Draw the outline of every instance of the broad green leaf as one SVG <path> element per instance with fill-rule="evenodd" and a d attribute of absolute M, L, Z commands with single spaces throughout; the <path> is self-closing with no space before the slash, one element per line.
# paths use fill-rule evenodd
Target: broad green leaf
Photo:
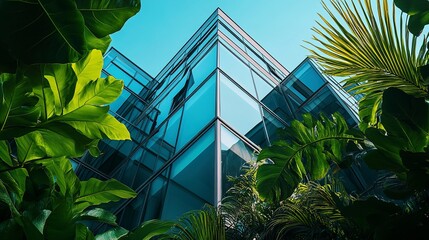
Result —
<path fill-rule="evenodd" d="M 0 202 L 2 202 L 8 206 L 13 217 L 18 216 L 20 215 L 14 204 L 9 192 L 4 184 L 2 180 L 0 180 Z"/>
<path fill-rule="evenodd" d="M 330 169 L 330 165 L 333 161 L 338 164 L 341 162 L 348 141 L 363 141 L 363 138 L 355 137 L 347 133 L 348 129 L 347 123 L 342 116 L 336 113 L 332 117 L 332 121 L 323 115 L 321 115 L 319 120 L 315 120 L 308 114 L 304 116 L 303 122 L 293 121 L 290 126 L 284 130 L 284 137 L 289 141 L 277 141 L 270 147 L 263 149 L 259 155 L 258 160 L 269 158 L 274 164 L 263 164 L 258 168 L 257 177 L 257 189 L 261 196 L 274 202 L 283 200 L 290 196 L 304 177 L 316 180 L 323 179 Z"/>
<path fill-rule="evenodd" d="M 126 236 L 124 235 L 128 234 L 128 230 L 125 229 L 121 227 L 115 227 L 103 233 L 96 235 L 95 238 L 97 240 L 114 240 L 123 239 L 120 237 Z"/>
<path fill-rule="evenodd" d="M 127 199 L 135 197 L 136 193 L 131 189 L 117 180 L 111 179 L 106 181 L 102 181 L 97 179 L 92 178 L 87 181 L 82 181 L 79 196 L 75 199 L 76 207 L 77 211 L 85 209 L 88 207 L 110 202 L 114 201 L 118 201 L 122 199 Z"/>
<path fill-rule="evenodd" d="M 399 154 L 404 151 L 409 152 L 424 152 L 429 142 L 429 104 L 422 98 L 416 98 L 397 89 L 389 88 L 383 93 L 383 97 L 381 122 L 386 131 L 373 128 L 368 128 L 365 133 L 368 139 L 374 144 L 377 149 L 371 152 L 364 157 L 369 166 L 378 169 L 386 169 L 395 172 L 398 176 L 406 172 L 407 170 L 403 163 L 403 159 Z"/>
<path fill-rule="evenodd" d="M 20 217 L 20 219 L 23 225 L 23 229 L 26 236 L 26 239 L 39 240 L 44 240 L 43 234 L 42 233 L 33 223 L 31 219 L 29 219 L 27 215 L 24 215 Z M 46 220 L 46 219 L 47 218 L 43 219 Z M 42 230 L 43 232 L 43 227 Z"/>
<path fill-rule="evenodd" d="M 143 222 L 143 224 L 138 227 L 125 236 L 120 238 L 120 240 L 149 240 L 156 236 L 167 233 L 174 225 L 174 222 L 165 221 L 154 219 L 155 220 L 151 220 Z"/>
<path fill-rule="evenodd" d="M 140 8 L 140 1 L 138 0 L 115 1 L 105 0 L 76 0 L 77 5 L 84 18 L 86 25 L 89 29 L 96 37 L 101 38 L 106 36 L 121 29 L 123 25 L 127 20 L 138 12 Z"/>
<path fill-rule="evenodd" d="M 18 158 L 22 161 L 28 161 L 47 156 L 48 157 L 60 157 L 64 156 L 71 157 L 80 157 L 91 143 L 93 141 L 82 135 L 70 126 L 64 123 L 55 122 L 45 126 L 22 137 L 16 139 L 18 147 Z M 31 148 L 27 147 L 31 144 Z"/>
<path fill-rule="evenodd" d="M 106 52 L 112 40 L 110 36 L 106 36 L 102 38 L 97 38 L 86 26 L 85 28 L 85 34 L 87 42 L 88 48 L 91 49 L 97 49 L 104 53 Z"/>
<path fill-rule="evenodd" d="M 62 63 L 75 62 L 86 53 L 87 49 L 84 33 L 84 20 L 80 12 L 77 8 L 75 1 L 69 0 L 55 1 L 57 0 L 20 1 L 4 0 L 0 9 L 0 15 L 5 19 L 15 19 L 12 21 L 0 21 L 0 31 L 2 34 L 2 43 L 6 45 L 14 57 L 24 63 Z"/>
<path fill-rule="evenodd" d="M 111 115 L 107 114 L 103 120 L 99 121 L 67 121 L 66 123 L 70 125 L 76 129 L 81 133 L 89 138 L 98 139 L 125 140 L 131 139 L 130 134 L 125 125 L 121 123 L 115 118 Z"/>
<path fill-rule="evenodd" d="M 407 141 L 408 147 L 410 147 L 409 151 L 423 151 L 423 148 L 426 147 L 428 141 L 427 136 L 429 136 L 429 105 L 424 98 L 417 98 L 407 94 L 400 90 L 393 88 L 389 88 L 384 92 L 382 108 L 383 114 L 381 118 L 382 123 L 389 135 L 401 138 Z"/>
<path fill-rule="evenodd" d="M 103 57 L 101 51 L 97 50 L 92 50 L 86 57 L 75 63 L 71 65 L 78 79 L 77 86 L 76 84 L 75 94 L 79 94 L 82 89 L 90 82 L 99 78 L 102 70 L 103 64 Z"/>
<path fill-rule="evenodd" d="M 43 232 L 44 237 L 47 239 L 73 239 L 76 229 L 75 221 L 73 219 L 74 215 L 72 208 L 73 203 L 71 198 L 63 198 L 56 201 L 57 205 L 53 208 L 51 213 L 47 218 Z"/>
<path fill-rule="evenodd" d="M 12 166 L 13 164 L 12 159 L 10 155 L 10 151 L 8 142 L 5 140 L 0 140 L 0 160 L 8 165 L 8 166 Z"/>
<path fill-rule="evenodd" d="M 94 240 L 95 238 L 93 234 L 90 229 L 86 226 L 82 224 L 76 224 L 76 228 L 75 235 L 74 239 L 77 240 Z"/>
<path fill-rule="evenodd" d="M 55 106 L 55 111 L 56 115 L 61 115 L 65 106 L 69 103 L 72 98 L 74 94 L 77 81 L 77 78 L 75 74 L 71 65 L 69 64 L 49 64 L 44 67 L 44 75 L 45 79 L 49 82 L 50 87 L 53 93 Z"/>
<path fill-rule="evenodd" d="M 394 0 L 395 5 L 399 8 L 404 12 L 409 14 L 410 15 L 414 15 L 425 9 L 429 9 L 429 2 L 426 0 Z"/>
<path fill-rule="evenodd" d="M 96 80 L 92 81 L 85 85 L 80 92 L 76 95 L 74 97 L 65 110 L 64 115 L 86 105 L 91 105 L 98 106 L 102 105 L 109 104 L 115 100 L 119 97 L 123 88 L 123 82 L 109 76 L 110 77 L 104 78 L 100 78 Z M 81 83 L 78 79 L 78 85 Z"/>
<path fill-rule="evenodd" d="M 408 28 L 410 32 L 417 36 L 420 35 L 423 29 L 426 24 L 429 24 L 429 2 L 426 0 L 395 0 L 395 5 L 410 16 L 408 23 Z"/>
<path fill-rule="evenodd" d="M 28 171 L 24 168 L 19 168 L 15 169 L 0 173 L 0 179 L 8 190 L 12 201 L 15 206 L 19 206 L 21 204 L 26 188 L 26 182 L 28 175 Z"/>
<path fill-rule="evenodd" d="M 116 216 L 112 213 L 104 209 L 100 208 L 94 208 L 92 209 L 81 213 L 77 219 L 79 221 L 84 220 L 91 221 L 95 221 L 105 223 L 110 225 L 117 226 L 116 220 Z"/>
<path fill-rule="evenodd" d="M 36 163 L 39 163 L 46 167 L 53 175 L 63 197 L 64 196 L 73 196 L 79 191 L 80 182 L 75 173 L 70 162 L 70 160 L 64 157 L 58 157 L 60 158 L 45 159 L 41 161 L 37 161 Z"/>
<path fill-rule="evenodd" d="M 36 105 L 38 101 L 37 97 L 31 95 L 32 90 L 31 85 L 23 79 L 16 79 L 16 76 L 12 74 L 7 74 L 5 73 L 0 75 L 0 132 L 9 127 L 28 127 L 36 125 L 40 112 Z"/>
<path fill-rule="evenodd" d="M 40 234 L 43 233 L 43 230 L 47 219 L 51 213 L 51 211 L 47 209 L 42 209 L 44 210 L 39 211 L 32 209 L 29 210 L 24 212 L 23 215 L 28 221 L 27 225 L 28 224 L 34 225 L 31 227 L 34 228 L 38 230 Z"/>
<path fill-rule="evenodd" d="M 84 105 L 68 113 L 51 119 L 54 121 L 58 121 L 65 122 L 73 121 L 84 122 L 88 121 L 93 122 L 102 121 L 105 117 L 109 111 L 109 107 L 107 106 Z"/>

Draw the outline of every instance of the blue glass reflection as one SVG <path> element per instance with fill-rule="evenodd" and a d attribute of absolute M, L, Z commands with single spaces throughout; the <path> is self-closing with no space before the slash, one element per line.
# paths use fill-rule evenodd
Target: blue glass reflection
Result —
<path fill-rule="evenodd" d="M 222 190 L 223 194 L 233 185 L 228 181 L 228 177 L 236 177 L 243 173 L 242 168 L 245 163 L 253 162 L 256 161 L 256 156 L 253 149 L 246 144 L 242 141 L 236 136 L 224 127 L 222 125 L 221 130 L 221 147 L 222 169 Z"/>
<path fill-rule="evenodd" d="M 215 137 L 214 128 L 212 127 L 201 137 L 174 162 L 171 168 L 171 172 L 169 185 L 163 208 L 162 219 L 175 219 L 185 212 L 194 209 L 199 209 L 206 203 L 214 204 L 215 186 Z"/>

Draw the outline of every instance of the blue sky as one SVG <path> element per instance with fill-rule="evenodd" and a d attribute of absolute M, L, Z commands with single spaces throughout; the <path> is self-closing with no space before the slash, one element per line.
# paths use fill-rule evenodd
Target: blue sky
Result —
<path fill-rule="evenodd" d="M 310 53 L 303 48 L 304 40 L 310 40 L 312 35 L 311 27 L 316 26 L 317 13 L 325 13 L 319 0 L 142 0 L 142 7 L 140 12 L 126 23 L 122 30 L 112 35 L 112 45 L 124 54 L 152 76 L 156 75 L 210 15 L 218 6 L 227 14 L 263 47 L 290 71 L 295 67 Z"/>

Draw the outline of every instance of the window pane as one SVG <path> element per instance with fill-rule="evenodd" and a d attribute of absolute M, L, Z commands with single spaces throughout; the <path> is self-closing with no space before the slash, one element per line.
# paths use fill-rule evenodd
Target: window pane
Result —
<path fill-rule="evenodd" d="M 225 77 L 221 74 L 220 80 L 221 84 L 220 89 L 221 106 L 220 110 L 222 119 L 223 119 L 237 131 L 244 135 L 251 137 L 254 133 L 256 129 L 260 129 L 260 127 L 262 120 L 258 104 Z"/>
<path fill-rule="evenodd" d="M 150 189 L 148 193 L 148 197 L 146 206 L 145 207 L 144 217 L 144 221 L 154 219 L 160 219 L 161 217 L 162 209 L 165 198 L 165 194 L 167 190 L 167 178 L 169 170 L 170 169 L 167 169 L 151 183 Z"/>
<path fill-rule="evenodd" d="M 177 145 L 177 149 L 180 149 L 205 126 L 214 118 L 215 112 L 215 84 L 216 74 L 201 88 L 185 103 L 185 107 L 180 129 L 180 132 Z"/>
<path fill-rule="evenodd" d="M 279 128 L 284 128 L 285 126 L 271 114 L 268 111 L 264 110 L 264 119 L 268 135 L 270 142 L 272 143 L 276 140 L 278 139 L 277 132 Z M 264 147 L 266 146 L 261 146 Z"/>
<path fill-rule="evenodd" d="M 220 68 L 230 77 L 242 87 L 247 91 L 254 96 L 256 96 L 255 88 L 254 87 L 253 82 L 250 71 L 250 68 L 246 65 L 228 50 L 220 43 Z"/>
<path fill-rule="evenodd" d="M 164 205 L 162 219 L 175 219 L 185 212 L 194 209 L 200 209 L 205 203 L 214 204 L 215 188 L 215 142 L 214 128 L 213 127 L 207 132 L 174 162 L 171 169 L 171 174 L 170 181 Z"/>
<path fill-rule="evenodd" d="M 272 90 L 273 92 L 273 87 L 269 84 L 256 73 L 257 72 L 252 71 L 252 75 L 255 82 L 256 88 L 258 94 L 259 100 L 261 100 L 262 101 Z"/>
<path fill-rule="evenodd" d="M 192 70 L 192 77 L 189 83 L 187 96 L 190 95 L 195 88 L 200 85 L 200 83 L 206 79 L 210 73 L 214 72 L 213 71 L 216 67 L 217 45 L 215 45 L 197 64 Z"/>
<path fill-rule="evenodd" d="M 242 172 L 242 166 L 247 162 L 256 161 L 256 156 L 252 148 L 247 145 L 232 133 L 228 130 L 222 126 L 221 129 L 221 146 L 222 168 L 222 189 L 223 195 L 232 185 L 228 180 L 228 176 L 235 177 L 239 176 Z"/>

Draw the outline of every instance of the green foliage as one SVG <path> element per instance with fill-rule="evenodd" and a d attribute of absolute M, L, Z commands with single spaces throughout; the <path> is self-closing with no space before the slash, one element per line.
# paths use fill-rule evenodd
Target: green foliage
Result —
<path fill-rule="evenodd" d="M 204 210 L 191 211 L 185 214 L 180 218 L 169 232 L 170 233 L 165 237 L 169 239 L 192 240 L 206 239 L 209 240 L 226 240 L 224 221 L 221 215 L 216 208 L 210 206 L 206 206 Z"/>
<path fill-rule="evenodd" d="M 423 30 L 425 25 L 429 24 L 429 2 L 425 0 L 395 0 L 395 5 L 403 11 L 409 15 L 408 26 L 408 30 L 413 34 L 417 36 L 421 34 Z"/>
<path fill-rule="evenodd" d="M 258 168 L 257 177 L 257 189 L 262 198 L 270 201 L 277 202 L 290 196 L 298 185 L 304 178 L 308 179 L 317 180 L 321 179 L 329 172 L 331 163 L 340 166 L 343 161 L 343 155 L 348 141 L 361 141 L 365 139 L 353 136 L 348 130 L 347 124 L 342 116 L 338 114 L 332 115 L 332 121 L 321 114 L 320 120 L 316 120 L 309 114 L 304 114 L 302 122 L 296 120 L 291 123 L 291 126 L 286 129 L 284 135 L 286 140 L 282 140 L 275 142 L 272 146 L 262 150 L 258 157 L 258 161 L 269 158 L 273 163 L 271 164 L 263 164 Z"/>
<path fill-rule="evenodd" d="M 8 231 L 21 232 L 29 239 L 85 239 L 93 234 L 87 231 L 87 227 L 78 223 L 82 221 L 95 221 L 117 226 L 115 216 L 105 210 L 98 208 L 89 208 L 104 203 L 134 197 L 136 193 L 126 186 L 115 180 L 110 180 L 104 183 L 95 179 L 84 181 L 79 180 L 72 169 L 70 162 L 66 159 L 55 159 L 50 161 L 46 160 L 33 162 L 15 170 L 0 173 L 0 183 L 1 193 L 0 202 L 6 204 L 1 207 L 1 216 L 0 220 L 3 234 L 13 234 Z M 104 196 L 94 201 L 93 196 Z"/>
<path fill-rule="evenodd" d="M 144 223 L 129 233 L 125 236 L 120 238 L 120 240 L 149 240 L 153 238 L 153 237 L 157 237 L 166 236 L 165 234 L 174 226 L 174 222 L 164 221 L 163 221 L 155 219 L 153 220 L 145 221 Z"/>
<path fill-rule="evenodd" d="M 405 93 L 397 89 L 389 89 L 384 92 L 383 97 L 381 122 L 385 130 L 370 128 L 366 130 L 366 135 L 373 143 L 377 149 L 374 149 L 365 156 L 365 160 L 369 166 L 375 169 L 379 169 L 388 170 L 394 172 L 399 179 L 407 182 L 407 186 L 416 189 L 424 189 L 429 187 L 429 154 L 428 150 L 429 146 L 429 105 L 424 98 L 416 98 Z"/>
<path fill-rule="evenodd" d="M 6 0 L 0 2 L 0 12 L 5 21 L 0 21 L 0 57 L 0 231 L 2 238 L 11 239 L 116 239 L 127 234 L 127 230 L 117 227 L 116 218 L 113 214 L 96 207 L 101 204 L 134 197 L 136 193 L 116 180 L 102 181 L 95 179 L 80 181 L 74 173 L 69 158 L 82 156 L 85 151 L 89 150 L 91 154 L 98 154 L 97 144 L 101 139 L 122 140 L 131 139 L 127 128 L 108 113 L 109 105 L 120 96 L 123 86 L 123 82 L 112 77 L 100 78 L 103 61 L 102 53 L 106 50 L 110 42 L 110 34 L 120 29 L 128 18 L 134 15 L 140 9 L 140 1 L 131 0 L 123 1 L 98 0 L 82 1 L 73 0 L 57 1 L 50 0 L 30 1 L 14 1 Z M 95 237 L 85 224 L 89 221 L 96 221 L 111 225 L 114 228 Z"/>
<path fill-rule="evenodd" d="M 76 62 L 94 48 L 105 51 L 111 41 L 109 34 L 118 31 L 127 19 L 137 13 L 140 8 L 140 1 L 136 0 L 117 1 L 103 0 L 91 0 L 87 1 L 69 0 L 60 1 L 50 0 L 28 1 L 18 1 L 6 0 L 1 2 L 0 15 L 10 21 L 1 21 L 0 28 L 2 35 L 0 51 L 2 58 L 0 71 L 14 71 L 17 63 L 33 64 L 44 63 L 63 63 Z"/>
<path fill-rule="evenodd" d="M 361 123 L 360 127 L 365 130 L 368 125 L 373 126 L 378 124 L 378 115 L 382 92 L 390 87 L 396 87 L 409 94 L 419 97 L 429 97 L 429 92 L 428 88 L 420 74 L 419 67 L 428 64 L 429 58 L 427 47 L 427 41 L 423 38 L 420 42 L 415 36 L 411 37 L 406 29 L 404 19 L 395 15 L 395 10 L 389 11 L 389 4 L 387 0 L 378 0 L 374 2 L 367 0 L 352 1 L 340 0 L 330 0 L 334 10 L 329 9 L 327 5 L 323 5 L 330 18 L 321 17 L 318 27 L 313 29 L 315 33 L 314 39 L 316 43 L 309 43 L 312 47 L 312 57 L 325 69 L 324 73 L 334 76 L 345 77 L 345 86 L 354 94 L 365 94 L 359 103 Z"/>

